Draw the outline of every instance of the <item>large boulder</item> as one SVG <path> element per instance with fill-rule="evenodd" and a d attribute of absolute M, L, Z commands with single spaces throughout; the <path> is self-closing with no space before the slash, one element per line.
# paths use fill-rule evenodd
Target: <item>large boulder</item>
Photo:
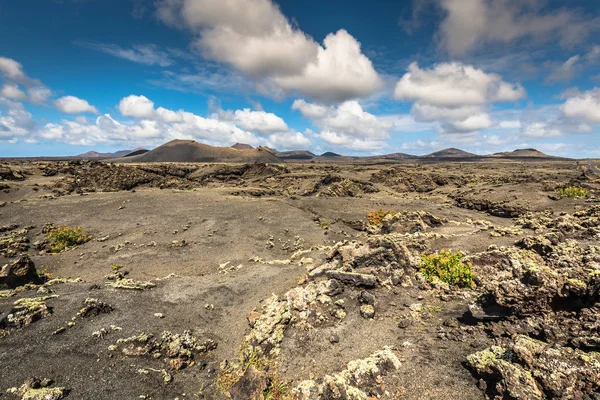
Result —
<path fill-rule="evenodd" d="M 18 259 L 9 264 L 5 264 L 0 271 L 0 287 L 6 287 L 11 289 L 31 283 L 34 284 L 39 284 L 43 282 L 43 280 L 38 274 L 33 262 L 28 255 L 23 255 Z"/>

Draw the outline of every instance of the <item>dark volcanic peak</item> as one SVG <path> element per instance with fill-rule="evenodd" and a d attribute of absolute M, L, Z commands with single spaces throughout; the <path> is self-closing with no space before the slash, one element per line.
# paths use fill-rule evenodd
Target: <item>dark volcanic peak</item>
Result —
<path fill-rule="evenodd" d="M 341 155 L 336 153 L 330 152 L 326 152 L 322 154 L 321 153 L 321 157 L 341 157 Z"/>
<path fill-rule="evenodd" d="M 196 142 L 192 140 L 173 140 L 146 153 L 141 155 L 127 158 L 127 161 L 136 162 L 230 162 L 251 163 L 256 162 L 277 163 L 283 161 L 265 147 L 258 147 L 257 149 L 243 150 L 239 150 L 229 147 L 216 147 Z"/>
<path fill-rule="evenodd" d="M 238 150 L 250 150 L 254 149 L 254 147 L 248 144 L 241 143 L 237 143 L 231 146 L 231 147 Z"/>
<path fill-rule="evenodd" d="M 479 157 L 478 155 L 454 148 L 448 148 L 424 156 L 422 157 L 429 158 L 470 158 Z"/>
<path fill-rule="evenodd" d="M 138 148 L 122 156 L 123 157 L 130 157 L 139 155 L 144 154 L 150 151 L 150 150 L 142 148 Z"/>

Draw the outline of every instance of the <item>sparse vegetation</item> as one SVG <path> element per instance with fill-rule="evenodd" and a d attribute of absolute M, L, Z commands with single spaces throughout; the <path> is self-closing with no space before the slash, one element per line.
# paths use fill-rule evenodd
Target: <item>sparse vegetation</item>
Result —
<path fill-rule="evenodd" d="M 79 226 L 75 228 L 63 226 L 58 226 L 57 228 L 50 230 L 46 233 L 46 238 L 51 242 L 50 246 L 52 253 L 58 253 L 70 248 L 83 244 L 91 240 L 92 236 L 85 234 Z"/>
<path fill-rule="evenodd" d="M 223 393 L 227 393 L 238 381 L 244 374 L 248 368 L 252 367 L 266 376 L 266 382 L 267 386 L 263 393 L 264 400 L 285 400 L 290 399 L 291 391 L 289 387 L 279 376 L 277 372 L 277 365 L 271 360 L 266 358 L 262 355 L 254 347 L 250 347 L 242 351 L 240 358 L 239 363 L 221 364 L 221 370 L 217 378 L 216 386 Z"/>
<path fill-rule="evenodd" d="M 567 187 L 555 189 L 560 196 L 564 197 L 577 198 L 585 198 L 589 195 L 589 190 L 581 187 L 574 186 L 571 186 Z"/>
<path fill-rule="evenodd" d="M 269 380 L 269 384 L 267 388 L 264 392 L 264 400 L 285 400 L 290 398 L 290 390 L 287 385 L 277 378 L 272 378 Z"/>
<path fill-rule="evenodd" d="M 319 224 L 321 228 L 326 229 L 327 229 L 331 226 L 331 222 L 329 221 L 321 221 Z"/>
<path fill-rule="evenodd" d="M 463 255 L 460 253 L 455 253 L 450 250 L 443 250 L 436 254 L 426 255 L 422 255 L 421 260 L 421 265 L 419 270 L 430 282 L 436 278 L 451 285 L 462 287 L 473 287 L 475 274 L 470 263 L 465 263 L 462 261 Z"/>
<path fill-rule="evenodd" d="M 394 211 L 388 210 L 388 211 L 381 209 L 377 209 L 379 210 L 372 211 L 367 214 L 367 219 L 370 224 L 378 226 L 382 225 L 383 221 L 384 218 L 389 215 L 394 215 L 398 214 Z"/>

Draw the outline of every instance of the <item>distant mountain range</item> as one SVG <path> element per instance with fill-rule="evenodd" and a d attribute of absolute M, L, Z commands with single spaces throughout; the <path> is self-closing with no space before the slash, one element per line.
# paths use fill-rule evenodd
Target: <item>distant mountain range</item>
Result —
<path fill-rule="evenodd" d="M 92 159 L 102 159 L 127 157 L 139 155 L 149 151 L 149 150 L 142 148 L 138 148 L 134 150 L 122 150 L 111 153 L 101 153 L 94 151 L 89 151 L 85 153 L 74 156 L 75 158 Z"/>
<path fill-rule="evenodd" d="M 271 148 L 260 146 L 256 148 L 247 144 L 237 143 L 230 147 L 216 147 L 190 140 L 173 140 L 152 150 L 142 149 L 124 150 L 113 153 L 100 153 L 92 151 L 76 156 L 76 158 L 103 159 L 109 159 L 119 162 L 237 162 L 241 163 L 260 162 L 271 163 L 294 162 L 322 162 L 357 163 L 384 162 L 410 160 L 421 160 L 425 162 L 438 160 L 457 161 L 473 161 L 489 159 L 514 159 L 518 160 L 537 159 L 560 159 L 559 157 L 549 156 L 535 149 L 518 149 L 514 151 L 481 156 L 455 148 L 444 149 L 424 156 L 418 156 L 402 153 L 395 153 L 371 156 L 347 156 L 331 152 L 327 152 L 317 155 L 307 150 L 279 151 Z"/>

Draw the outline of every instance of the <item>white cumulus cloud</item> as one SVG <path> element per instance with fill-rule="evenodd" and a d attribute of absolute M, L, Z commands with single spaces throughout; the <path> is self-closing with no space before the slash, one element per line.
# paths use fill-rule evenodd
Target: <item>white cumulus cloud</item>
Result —
<path fill-rule="evenodd" d="M 343 29 L 327 36 L 322 46 L 291 23 L 272 0 L 160 0 L 157 7 L 158 18 L 168 25 L 190 30 L 197 35 L 193 45 L 207 58 L 225 63 L 246 74 L 255 78 L 259 87 L 263 87 L 265 92 L 273 85 L 285 93 L 296 92 L 320 101 L 339 102 L 369 95 L 382 88 L 382 82 L 371 62 L 361 51 L 359 42 Z M 274 95 L 280 95 L 276 89 Z"/>
<path fill-rule="evenodd" d="M 4 57 L 0 57 L 0 73 L 7 79 L 12 81 L 21 82 L 28 80 L 27 76 L 23 72 L 22 64 L 12 59 Z"/>
<path fill-rule="evenodd" d="M 15 100 L 23 101 L 27 99 L 27 95 L 19 87 L 19 86 L 13 83 L 6 83 L 0 91 L 0 96 L 10 99 Z"/>
<path fill-rule="evenodd" d="M 98 110 L 94 106 L 89 104 L 86 100 L 78 98 L 74 96 L 65 96 L 55 100 L 54 103 L 58 110 L 64 113 L 71 114 L 92 113 L 97 114 Z"/>
<path fill-rule="evenodd" d="M 600 88 L 597 87 L 590 90 L 578 93 L 568 98 L 561 107 L 561 110 L 566 117 L 575 119 L 579 119 L 592 124 L 600 124 Z"/>
<path fill-rule="evenodd" d="M 525 98 L 525 91 L 523 87 L 517 84 L 513 84 L 503 81 L 500 75 L 492 73 L 487 73 L 472 66 L 457 62 L 436 64 L 432 69 L 421 69 L 415 61 L 409 65 L 408 71 L 397 84 L 394 93 L 396 99 L 420 101 L 426 104 L 445 107 L 453 107 L 475 105 L 482 105 L 493 102 L 514 101 Z"/>
<path fill-rule="evenodd" d="M 356 150 L 371 150 L 380 149 L 386 146 L 386 141 L 389 137 L 389 133 L 394 127 L 393 121 L 381 120 L 376 116 L 363 110 L 361 105 L 356 101 L 347 101 L 337 106 L 327 106 L 312 104 L 302 100 L 297 100 L 293 103 L 292 108 L 299 111 L 315 125 L 320 129 L 319 137 L 330 144 Z"/>
<path fill-rule="evenodd" d="M 364 97 L 369 95 L 382 88 L 383 82 L 373 67 L 372 62 L 361 52 L 360 43 L 345 30 L 341 30 L 334 34 L 329 34 L 324 41 L 324 47 L 320 47 L 316 60 L 308 64 L 300 74 L 276 77 L 275 81 L 283 88 L 299 92 L 313 98 L 333 102 L 341 102 L 348 99 Z"/>
<path fill-rule="evenodd" d="M 472 66 L 457 62 L 437 64 L 428 69 L 421 69 L 416 62 L 409 65 L 407 73 L 403 75 L 396 85 L 394 93 L 395 99 L 414 102 L 411 112 L 417 121 L 428 122 L 438 121 L 441 132 L 446 134 L 457 133 L 465 134 L 492 127 L 494 123 L 489 114 L 489 109 L 492 104 L 499 102 L 514 102 L 527 96 L 525 90 L 521 85 L 504 81 L 500 75 L 493 73 L 488 73 Z"/>
<path fill-rule="evenodd" d="M 149 118 L 153 116 L 155 112 L 154 107 L 154 103 L 146 97 L 142 95 L 129 95 L 121 100 L 119 104 L 119 110 L 122 115 L 125 116 L 137 118 Z"/>
<path fill-rule="evenodd" d="M 246 109 L 233 111 L 225 111 L 221 110 L 216 116 L 218 119 L 231 122 L 243 128 L 243 129 L 261 134 L 267 134 L 281 132 L 285 132 L 290 129 L 283 119 L 276 115 L 275 114 L 263 111 L 253 111 L 247 108 Z"/>
<path fill-rule="evenodd" d="M 452 55 L 461 56 L 470 51 L 488 44 L 501 43 L 509 43 L 519 40 L 526 40 L 547 42 L 553 40 L 557 41 L 561 46 L 566 47 L 585 40 L 592 32 L 599 30 L 600 26 L 600 18 L 591 18 L 573 10 L 563 7 L 549 11 L 543 7 L 545 2 L 536 0 L 434 0 L 443 10 L 445 15 L 440 26 L 438 34 L 440 45 Z"/>
<path fill-rule="evenodd" d="M 4 98 L 21 101 L 27 101 L 36 104 L 42 104 L 46 102 L 53 92 L 37 79 L 32 79 L 24 73 L 22 64 L 12 59 L 4 57 L 0 57 L 0 74 L 4 79 L 4 85 L 0 93 L 0 98 Z M 26 90 L 27 95 L 24 94 Z"/>

